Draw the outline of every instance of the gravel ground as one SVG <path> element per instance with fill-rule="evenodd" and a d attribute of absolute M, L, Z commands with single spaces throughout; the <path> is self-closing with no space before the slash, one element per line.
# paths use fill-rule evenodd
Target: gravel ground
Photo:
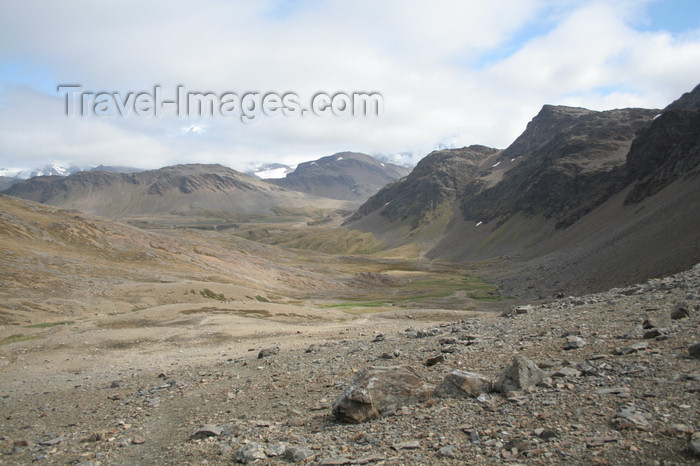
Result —
<path fill-rule="evenodd" d="M 205 356 L 187 361 L 188 347 L 177 349 L 178 361 L 173 354 L 113 350 L 91 355 L 84 368 L 42 372 L 36 365 L 36 349 L 31 360 L 18 357 L 32 342 L 3 349 L 15 355 L 0 358 L 0 464 L 229 464 L 233 462 L 328 464 L 697 464 L 700 459 L 691 449 L 700 441 L 700 362 L 689 348 L 700 340 L 700 265 L 686 272 L 634 286 L 581 297 L 567 297 L 526 307 L 446 321 L 431 321 L 422 310 L 369 316 L 319 332 L 299 332 L 257 339 L 254 334 L 232 346 L 224 342 L 208 348 Z M 494 381 L 519 353 L 547 372 L 544 383 L 512 394 L 487 393 L 475 398 L 433 398 L 392 410 L 383 417 L 359 424 L 342 423 L 331 414 L 333 404 L 363 367 L 410 365 L 426 383 L 437 387 L 446 375 L 456 369 L 478 373 Z M 61 357 L 61 348 L 46 346 L 46 356 Z"/>

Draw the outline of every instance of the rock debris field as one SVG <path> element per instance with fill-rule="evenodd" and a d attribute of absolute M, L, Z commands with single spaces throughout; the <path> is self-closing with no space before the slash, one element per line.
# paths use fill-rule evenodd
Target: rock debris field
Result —
<path fill-rule="evenodd" d="M 254 335 L 231 345 L 224 342 L 208 348 L 204 356 L 180 365 L 153 351 L 107 351 L 85 369 L 41 372 L 31 368 L 31 342 L 3 346 L 0 364 L 0 464 L 229 464 L 233 463 L 346 465 L 355 464 L 698 464 L 700 460 L 700 264 L 685 273 L 607 292 L 515 307 L 505 304 L 502 314 L 486 313 L 450 321 L 431 320 L 428 310 L 368 316 L 312 335 L 301 332 L 257 340 Z M 171 350 L 186 355 L 187 347 Z M 49 351 L 61 354 L 58 346 Z"/>

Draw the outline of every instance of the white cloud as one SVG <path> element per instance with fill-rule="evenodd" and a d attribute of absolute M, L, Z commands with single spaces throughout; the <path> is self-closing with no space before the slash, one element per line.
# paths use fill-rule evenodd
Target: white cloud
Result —
<path fill-rule="evenodd" d="M 229 2 L 206 0 L 195 2 L 96 2 L 27 0 L 0 5 L 0 67 L 26 67 L 25 87 L 0 78 L 0 166 L 33 166 L 58 161 L 85 165 L 116 164 L 150 168 L 174 163 L 217 162 L 241 169 L 255 162 L 277 161 L 290 164 L 344 150 L 391 154 L 413 152 L 415 161 L 440 143 L 456 146 L 478 143 L 500 147 L 510 144 L 544 103 L 576 105 L 599 109 L 628 106 L 662 107 L 696 85 L 700 74 L 700 30 L 675 33 L 637 29 L 644 19 L 647 1 L 605 1 L 501 0 L 489 2 L 440 1 L 428 3 L 416 0 L 337 2 L 323 0 L 293 3 L 276 0 Z M 243 93 L 251 91 L 296 92 L 304 103 L 317 91 L 378 91 L 384 96 L 384 114 L 380 119 L 299 117 L 261 118 L 249 125 L 229 117 L 190 119 L 167 115 L 160 118 L 66 118 L 56 84 L 79 83 L 87 90 L 117 92 L 148 91 L 158 83 L 168 92 L 180 83 L 190 90 Z"/>

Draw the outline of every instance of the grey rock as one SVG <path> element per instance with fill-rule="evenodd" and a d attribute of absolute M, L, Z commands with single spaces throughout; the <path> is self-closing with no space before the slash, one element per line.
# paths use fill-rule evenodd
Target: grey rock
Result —
<path fill-rule="evenodd" d="M 582 375 L 580 371 L 574 368 L 570 367 L 565 367 L 561 369 L 552 374 L 552 377 L 563 378 L 572 378 L 579 377 Z"/>
<path fill-rule="evenodd" d="M 613 352 L 617 355 L 625 355 L 639 352 L 644 351 L 648 348 L 649 344 L 648 342 L 641 342 L 622 348 L 616 348 Z"/>
<path fill-rule="evenodd" d="M 549 429 L 540 427 L 534 430 L 534 434 L 538 437 L 543 439 L 546 440 L 557 437 L 557 433 Z"/>
<path fill-rule="evenodd" d="M 440 354 L 435 356 L 427 358 L 425 362 L 425 365 L 429 367 L 433 366 L 437 364 L 445 361 L 445 357 L 444 354 Z"/>
<path fill-rule="evenodd" d="M 671 319 L 678 320 L 689 317 L 694 309 L 687 301 L 682 301 L 677 303 L 671 313 Z"/>
<path fill-rule="evenodd" d="M 293 462 L 296 463 L 303 461 L 314 456 L 315 452 L 308 448 L 303 446 L 287 446 L 284 452 L 284 457 Z"/>
<path fill-rule="evenodd" d="M 696 432 L 691 438 L 689 445 L 689 449 L 690 451 L 695 457 L 700 458 L 700 432 Z"/>
<path fill-rule="evenodd" d="M 283 443 L 274 443 L 276 444 L 269 445 L 265 448 L 265 452 L 268 457 L 278 457 L 284 455 L 287 448 L 287 445 Z"/>
<path fill-rule="evenodd" d="M 433 395 L 438 398 L 457 397 L 476 397 L 484 393 L 490 393 L 493 389 L 493 385 L 491 381 L 484 376 L 479 374 L 465 371 L 456 370 L 445 376 L 440 386 L 437 387 Z"/>
<path fill-rule="evenodd" d="M 414 450 L 419 449 L 421 448 L 420 443 L 419 441 L 407 441 L 409 442 L 404 442 L 392 445 L 392 448 L 397 451 L 406 450 Z"/>
<path fill-rule="evenodd" d="M 220 427 L 213 425 L 205 425 L 196 430 L 194 434 L 192 434 L 191 439 L 200 439 L 208 437 L 217 437 L 221 435 L 223 431 Z"/>
<path fill-rule="evenodd" d="M 456 458 L 457 456 L 457 451 L 455 451 L 459 448 L 455 445 L 448 445 L 443 447 L 438 450 L 437 454 L 439 457 L 450 458 Z"/>
<path fill-rule="evenodd" d="M 618 413 L 612 423 L 619 429 L 625 429 L 636 428 L 640 430 L 647 430 L 649 426 L 648 416 L 643 413 L 637 411 L 632 407 L 625 407 Z"/>
<path fill-rule="evenodd" d="M 585 346 L 586 344 L 585 340 L 579 336 L 571 335 L 566 338 L 563 350 L 570 350 L 579 349 Z"/>
<path fill-rule="evenodd" d="M 544 372 L 531 361 L 521 355 L 516 355 L 513 359 L 512 363 L 504 372 L 500 374 L 494 386 L 496 391 L 506 394 L 511 391 L 523 390 L 536 385 L 540 383 L 544 380 L 545 376 Z"/>
<path fill-rule="evenodd" d="M 630 396 L 630 389 L 627 387 L 615 387 L 613 388 L 606 388 L 597 390 L 595 394 L 602 395 L 609 395 Z"/>
<path fill-rule="evenodd" d="M 599 369 L 594 366 L 587 361 L 578 364 L 576 367 L 581 373 L 582 375 L 587 376 L 594 376 L 599 374 Z"/>
<path fill-rule="evenodd" d="M 381 367 L 371 366 L 366 367 L 361 370 L 347 389 L 338 398 L 334 404 L 331 411 L 336 418 L 343 421 L 357 423 L 380 417 L 403 407 L 426 399 L 433 393 L 433 388 L 421 379 L 412 367 L 404 365 L 404 366 Z"/>
<path fill-rule="evenodd" d="M 258 354 L 258 359 L 262 359 L 262 358 L 271 356 L 279 353 L 279 347 L 271 347 L 269 348 L 265 348 L 260 350 Z"/>
<path fill-rule="evenodd" d="M 267 456 L 262 446 L 255 442 L 251 442 L 237 450 L 234 455 L 234 461 L 245 464 L 259 460 L 263 460 L 267 458 Z"/>
<path fill-rule="evenodd" d="M 700 359 L 700 342 L 696 343 L 695 343 L 688 348 L 689 355 L 697 359 Z"/>

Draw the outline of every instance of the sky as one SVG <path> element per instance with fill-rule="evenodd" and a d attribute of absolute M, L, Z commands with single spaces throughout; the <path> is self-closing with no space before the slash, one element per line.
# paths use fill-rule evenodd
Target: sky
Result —
<path fill-rule="evenodd" d="M 149 169 L 181 163 L 218 163 L 243 171 L 256 164 L 275 162 L 293 164 L 348 150 L 386 156 L 412 165 L 435 149 L 479 144 L 507 148 L 544 104 L 579 106 L 597 110 L 630 107 L 662 108 L 700 83 L 700 2 L 696 0 L 501 0 L 479 1 L 357 0 L 353 1 L 313 0 L 88 1 L 0 0 L 0 168 L 38 168 L 48 164 L 82 167 L 108 165 Z M 342 96 L 357 93 L 380 95 L 379 114 L 362 115 Z M 194 94 L 212 93 L 214 111 L 201 114 L 180 104 Z M 316 115 L 310 102 L 317 94 L 340 95 L 328 108 L 322 100 Z M 244 118 L 244 106 L 253 118 Z"/>

